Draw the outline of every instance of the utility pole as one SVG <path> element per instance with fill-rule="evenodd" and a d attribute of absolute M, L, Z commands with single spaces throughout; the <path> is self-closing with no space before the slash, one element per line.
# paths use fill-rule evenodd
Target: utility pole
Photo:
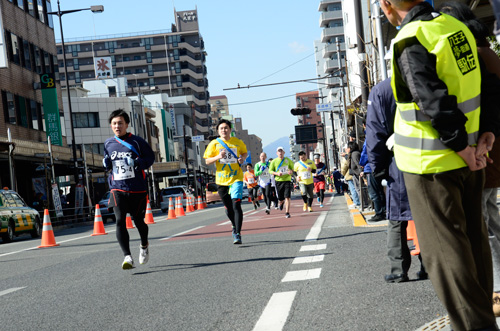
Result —
<path fill-rule="evenodd" d="M 366 52 L 364 40 L 364 34 L 363 19 L 361 7 L 361 0 L 354 0 L 354 5 L 356 22 L 357 36 L 357 42 L 358 56 L 362 56 L 365 58 L 359 62 L 359 68 L 361 81 L 362 103 L 362 107 L 363 111 L 366 111 L 369 92 L 368 81 L 368 71 L 366 63 Z"/>

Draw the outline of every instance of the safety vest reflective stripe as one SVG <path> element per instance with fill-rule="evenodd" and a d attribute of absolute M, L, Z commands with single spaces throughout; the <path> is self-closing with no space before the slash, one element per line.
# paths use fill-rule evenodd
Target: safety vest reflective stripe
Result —
<path fill-rule="evenodd" d="M 430 117 L 422 112 L 418 109 L 413 108 L 411 109 L 400 110 L 400 115 L 403 120 L 408 121 L 416 121 L 420 122 L 429 121 L 432 119 Z M 471 99 L 465 101 L 458 104 L 458 108 L 462 113 L 466 114 L 471 112 L 475 110 L 480 106 L 480 102 L 481 96 L 480 94 L 475 97 Z M 413 103 L 409 105 L 414 105 Z"/>
<path fill-rule="evenodd" d="M 414 149 L 423 150 L 433 151 L 448 150 L 448 149 L 440 140 L 436 139 L 422 138 L 402 136 L 402 135 L 395 133 L 395 143 L 400 146 Z M 468 134 L 468 141 L 469 145 L 476 144 L 478 137 L 478 132 Z"/>

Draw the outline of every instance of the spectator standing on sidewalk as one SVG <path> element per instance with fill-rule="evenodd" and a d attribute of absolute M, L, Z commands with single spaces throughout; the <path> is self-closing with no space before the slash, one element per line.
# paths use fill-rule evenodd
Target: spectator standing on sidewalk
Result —
<path fill-rule="evenodd" d="M 350 194 L 355 208 L 359 208 L 360 206 L 360 202 L 353 180 L 353 176 L 351 175 L 349 170 L 350 166 L 350 161 L 349 154 L 350 156 L 350 151 L 349 142 L 348 145 L 346 149 L 346 154 L 342 155 L 344 156 L 344 160 L 342 161 L 341 168 L 341 173 L 344 177 L 344 180 L 347 182 L 349 189 Z"/>
<path fill-rule="evenodd" d="M 343 194 L 342 184 L 341 179 L 342 181 L 342 176 L 338 169 L 335 167 L 334 166 L 333 171 L 331 176 L 333 180 L 333 181 L 337 194 Z"/>
<path fill-rule="evenodd" d="M 359 149 L 359 145 L 354 141 L 350 141 L 348 144 L 350 150 L 349 157 L 350 165 L 349 172 L 352 176 L 355 189 L 359 197 L 363 200 L 359 202 L 363 204 L 363 208 L 367 208 L 368 204 L 368 198 L 365 190 L 362 189 L 361 180 L 360 175 L 363 170 L 362 166 L 360 166 L 359 162 L 361 153 Z"/>
<path fill-rule="evenodd" d="M 480 131 L 481 71 L 474 37 L 465 25 L 450 16 L 436 13 L 430 5 L 422 0 L 382 0 L 379 4 L 392 25 L 402 27 L 394 40 L 391 83 L 397 105 L 394 128 L 395 134 L 394 153 L 398 168 L 403 171 L 412 213 L 417 230 L 422 256 L 435 290 L 448 312 L 453 330 L 497 330 L 492 304 L 493 281 L 490 250 L 486 226 L 482 220 L 481 198 L 484 176 L 482 169 L 487 165 L 486 153 L 496 137 L 489 130 Z"/>

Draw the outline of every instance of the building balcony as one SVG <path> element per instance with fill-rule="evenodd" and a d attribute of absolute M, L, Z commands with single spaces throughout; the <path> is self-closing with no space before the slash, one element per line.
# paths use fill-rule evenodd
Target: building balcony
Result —
<path fill-rule="evenodd" d="M 321 0 L 319 6 L 318 11 L 323 11 L 327 10 L 328 6 L 328 5 L 332 4 L 336 4 L 340 3 L 341 5 L 342 1 L 343 0 Z"/>
<path fill-rule="evenodd" d="M 330 44 L 326 44 L 325 48 L 323 50 L 323 58 L 329 58 L 333 55 L 331 54 L 337 53 L 337 45 L 336 43 L 332 43 Z M 341 52 L 345 52 L 346 48 L 345 43 L 343 42 L 341 43 L 340 44 L 340 50 Z"/>
<path fill-rule="evenodd" d="M 319 22 L 321 28 L 327 27 L 329 22 L 336 20 L 341 20 L 342 18 L 342 11 L 340 10 L 334 10 L 336 11 L 332 11 L 322 12 L 320 18 Z"/>
<path fill-rule="evenodd" d="M 342 26 L 338 27 L 332 27 L 323 29 L 322 34 L 322 38 L 321 40 L 324 44 L 332 38 L 343 36 L 344 36 L 344 27 Z"/>
<path fill-rule="evenodd" d="M 340 85 L 341 79 L 338 77 L 327 78 L 327 87 L 330 88 L 339 87 Z"/>
<path fill-rule="evenodd" d="M 331 72 L 339 70 L 339 64 L 337 59 L 328 59 L 330 60 L 326 60 L 324 66 L 324 72 L 327 73 L 331 73 Z M 342 67 L 345 66 L 345 60 L 343 59 L 341 59 L 341 63 Z"/>

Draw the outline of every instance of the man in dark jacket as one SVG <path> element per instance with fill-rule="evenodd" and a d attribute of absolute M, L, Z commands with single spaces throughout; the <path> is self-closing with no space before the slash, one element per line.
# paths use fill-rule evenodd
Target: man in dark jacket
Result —
<path fill-rule="evenodd" d="M 108 178 L 109 186 L 111 191 L 110 195 L 109 208 L 113 208 L 116 220 L 116 237 L 125 256 L 122 269 L 134 269 L 134 262 L 130 251 L 129 236 L 126 226 L 126 214 L 130 213 L 139 232 L 141 239 L 139 259 L 140 265 L 148 262 L 149 256 L 148 227 L 144 220 L 147 202 L 147 185 L 145 172 L 154 162 L 155 158 L 152 149 L 144 139 L 127 132 L 128 125 L 130 121 L 129 115 L 122 108 L 112 112 L 108 119 L 115 136 L 106 140 L 104 144 L 104 155 L 103 164 L 106 170 L 113 170 Z"/>

